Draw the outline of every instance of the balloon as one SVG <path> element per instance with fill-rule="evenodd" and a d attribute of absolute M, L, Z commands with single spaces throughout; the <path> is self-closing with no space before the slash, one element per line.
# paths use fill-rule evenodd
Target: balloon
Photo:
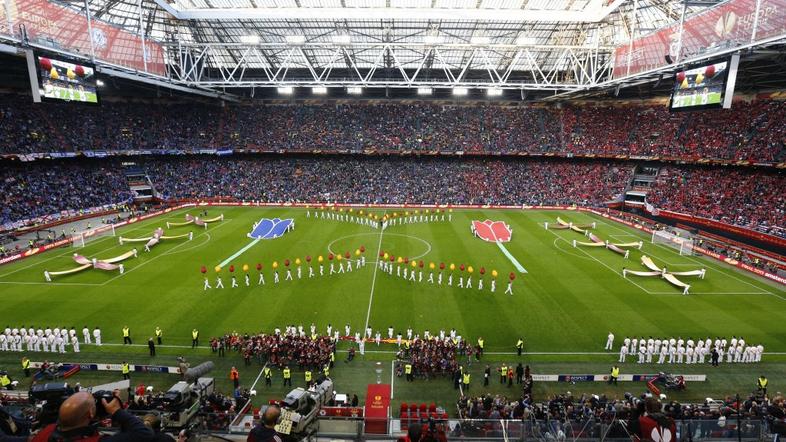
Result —
<path fill-rule="evenodd" d="M 229 269 L 230 273 L 233 273 L 235 269 L 234 265 L 230 265 Z"/>
<path fill-rule="evenodd" d="M 688 79 L 686 78 L 681 82 L 680 87 L 681 89 L 685 89 L 689 87 Z"/>
<path fill-rule="evenodd" d="M 365 251 L 366 250 L 364 245 L 361 245 L 359 249 L 361 253 L 364 253 Z"/>
<path fill-rule="evenodd" d="M 456 267 L 454 263 L 452 263 L 449 265 L 449 269 L 452 271 L 455 270 Z"/>
<path fill-rule="evenodd" d="M 329 253 L 328 258 L 328 260 L 332 260 L 334 259 L 334 255 L 331 253 Z"/>
<path fill-rule="evenodd" d="M 339 212 L 343 213 L 344 211 L 342 207 L 341 209 L 340 207 Z"/>
<path fill-rule="evenodd" d="M 379 256 L 384 258 L 386 259 L 388 255 L 386 252 L 380 251 Z"/>
<path fill-rule="evenodd" d="M 305 259 L 306 259 L 306 261 L 310 263 L 312 259 L 310 255 L 307 255 Z"/>
<path fill-rule="evenodd" d="M 295 264 L 299 266 L 300 264 L 301 266 L 301 262 L 300 258 L 296 258 L 295 260 Z"/>
<path fill-rule="evenodd" d="M 485 269 L 486 268 L 482 267 L 479 269 L 479 273 L 482 275 L 486 274 L 485 273 Z"/>
<path fill-rule="evenodd" d="M 39 62 L 41 69 L 48 71 L 52 68 L 51 60 L 47 58 L 41 58 L 40 57 Z"/>
<path fill-rule="evenodd" d="M 405 216 L 409 216 L 409 211 L 406 211 L 405 214 Z"/>
<path fill-rule="evenodd" d="M 464 263 L 463 265 L 462 263 L 459 267 L 460 271 L 462 271 L 462 273 L 465 269 Z"/>
<path fill-rule="evenodd" d="M 408 257 L 404 257 L 404 263 L 409 263 L 409 259 Z"/>
<path fill-rule="evenodd" d="M 272 263 L 272 267 L 275 269 L 279 268 L 278 267 L 278 263 L 279 262 L 275 261 Z"/>
<path fill-rule="evenodd" d="M 57 71 L 53 66 L 50 70 L 50 78 L 57 80 L 59 79 L 59 75 Z"/>
<path fill-rule="evenodd" d="M 435 267 L 435 263 L 431 262 L 429 264 L 429 269 L 434 270 L 436 266 Z"/>
<path fill-rule="evenodd" d="M 389 254 L 388 253 L 384 253 L 383 258 L 383 259 L 387 260 L 389 258 Z"/>
<path fill-rule="evenodd" d="M 68 79 L 73 80 L 76 76 L 76 74 L 69 68 L 66 73 Z"/>
<path fill-rule="evenodd" d="M 411 264 L 411 267 L 416 268 L 417 266 L 417 262 L 413 260 L 410 264 Z"/>
<path fill-rule="evenodd" d="M 363 215 L 364 214 L 363 210 L 360 210 L 359 213 L 359 215 Z"/>
<path fill-rule="evenodd" d="M 261 263 L 257 263 L 256 265 L 256 269 L 259 271 L 261 271 L 262 267 L 262 264 Z"/>
<path fill-rule="evenodd" d="M 418 262 L 418 266 L 421 268 L 425 267 L 424 266 L 424 261 L 421 260 Z"/>
<path fill-rule="evenodd" d="M 417 210 L 414 211 L 415 214 L 419 214 L 419 211 Z"/>
<path fill-rule="evenodd" d="M 715 65 L 708 65 L 705 70 L 705 74 L 707 78 L 710 78 L 714 76 L 716 72 Z"/>
<path fill-rule="evenodd" d="M 347 259 L 349 259 L 351 256 L 350 252 L 348 251 L 346 251 L 344 257 Z"/>
<path fill-rule="evenodd" d="M 323 257 L 324 256 L 320 255 L 318 257 L 318 262 L 322 263 L 323 261 Z"/>
<path fill-rule="evenodd" d="M 207 271 L 206 265 L 205 267 L 204 265 L 200 267 L 200 272 L 203 274 L 205 274 Z"/>
<path fill-rule="evenodd" d="M 395 258 L 392 254 L 389 259 L 390 259 L 390 262 L 394 262 L 395 259 L 393 258 Z"/>
<path fill-rule="evenodd" d="M 289 259 L 285 259 L 284 264 L 287 268 L 290 264 L 290 263 Z"/>
<path fill-rule="evenodd" d="M 219 273 L 221 271 L 221 267 L 220 266 L 216 266 L 214 269 L 216 273 Z"/>
<path fill-rule="evenodd" d="M 514 280 L 516 276 L 514 272 L 512 272 L 509 274 L 509 278 L 512 282 Z"/>
<path fill-rule="evenodd" d="M 244 272 L 247 272 L 249 270 L 249 266 L 248 264 L 244 264 L 242 268 Z"/>
<path fill-rule="evenodd" d="M 403 258 L 399 256 L 397 260 L 397 261 L 399 264 L 404 262 L 404 259 Z"/>
<path fill-rule="evenodd" d="M 495 279 L 498 275 L 498 274 L 497 270 L 492 270 L 491 274 Z"/>
<path fill-rule="evenodd" d="M 358 256 L 360 256 L 361 252 L 360 249 L 356 249 L 355 251 L 355 255 Z"/>
<path fill-rule="evenodd" d="M 682 83 L 685 79 L 686 75 L 685 72 L 678 72 L 676 77 L 677 81 L 677 82 Z"/>
<path fill-rule="evenodd" d="M 351 209 L 350 207 L 348 210 L 349 213 L 352 213 L 353 211 L 352 207 Z"/>
<path fill-rule="evenodd" d="M 704 75 L 702 73 L 698 73 L 695 79 L 695 84 L 697 85 L 703 83 L 704 79 Z"/>
<path fill-rule="evenodd" d="M 474 270 L 472 266 L 468 266 L 467 269 L 468 273 L 471 273 L 469 274 L 473 273 Z"/>
<path fill-rule="evenodd" d="M 453 211 L 453 210 L 451 207 L 448 211 L 450 212 L 448 213 L 452 213 Z"/>
<path fill-rule="evenodd" d="M 445 265 L 444 263 L 440 263 L 439 266 L 440 270 L 444 270 L 445 269 Z"/>
<path fill-rule="evenodd" d="M 340 254 L 338 254 L 335 256 L 337 261 L 341 261 L 342 259 L 342 255 Z"/>

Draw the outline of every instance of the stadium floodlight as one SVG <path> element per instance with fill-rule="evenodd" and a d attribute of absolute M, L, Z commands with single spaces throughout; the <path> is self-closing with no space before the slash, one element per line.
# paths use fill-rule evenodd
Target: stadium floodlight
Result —
<path fill-rule="evenodd" d="M 306 40 L 305 36 L 301 35 L 287 35 L 289 36 L 285 36 L 285 40 L 288 44 L 295 45 L 300 45 L 305 44 Z"/>
<path fill-rule="evenodd" d="M 282 95 L 292 95 L 294 91 L 293 87 L 289 86 L 283 86 L 277 88 L 278 93 Z"/>
<path fill-rule="evenodd" d="M 424 43 L 427 44 L 433 45 L 440 44 L 444 42 L 444 37 L 437 35 L 426 35 L 424 38 Z"/>
<path fill-rule="evenodd" d="M 260 42 L 260 37 L 257 35 L 245 35 L 240 37 L 240 41 L 243 43 L 248 44 L 259 44 Z"/>
<path fill-rule="evenodd" d="M 332 37 L 332 39 L 333 43 L 341 45 L 349 45 L 351 42 L 351 36 L 347 35 L 336 35 Z"/>
<path fill-rule="evenodd" d="M 347 89 L 347 93 L 353 95 L 358 95 L 362 94 L 362 87 L 348 87 Z"/>
<path fill-rule="evenodd" d="M 456 96 L 467 96 L 468 94 L 468 90 L 467 88 L 459 87 L 454 87 L 452 90 L 453 95 Z"/>
<path fill-rule="evenodd" d="M 433 90 L 429 87 L 420 87 L 418 88 L 417 89 L 417 94 L 423 96 L 432 95 Z"/>
<path fill-rule="evenodd" d="M 312 87 L 312 93 L 316 95 L 325 95 L 329 92 L 328 91 L 327 87 L 323 86 L 314 86 L 316 87 Z"/>
<path fill-rule="evenodd" d="M 490 37 L 484 36 L 474 36 L 470 39 L 471 44 L 481 46 L 489 45 L 491 41 Z"/>
<path fill-rule="evenodd" d="M 499 97 L 503 95 L 503 90 L 499 88 L 488 88 L 487 91 L 487 95 L 491 97 Z"/>
<path fill-rule="evenodd" d="M 531 46 L 536 44 L 537 42 L 536 38 L 528 36 L 521 36 L 516 39 L 516 45 L 523 46 Z"/>

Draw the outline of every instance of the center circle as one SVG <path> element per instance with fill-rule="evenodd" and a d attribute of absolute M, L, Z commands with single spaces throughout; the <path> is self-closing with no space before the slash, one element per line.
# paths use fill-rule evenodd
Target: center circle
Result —
<path fill-rule="evenodd" d="M 429 242 L 421 238 L 414 236 L 405 234 L 393 233 L 385 233 L 384 236 L 393 237 L 401 237 L 415 240 L 420 242 L 425 245 L 426 249 L 424 253 L 408 258 L 412 260 L 422 258 L 432 251 L 432 246 Z M 373 236 L 377 237 L 381 234 L 373 232 L 368 233 L 361 233 L 343 236 L 333 240 L 328 245 L 328 251 L 334 255 L 338 254 L 331 247 L 337 242 L 350 238 L 366 236 Z M 374 260 L 370 260 L 371 263 L 376 262 L 377 257 L 376 255 Z"/>

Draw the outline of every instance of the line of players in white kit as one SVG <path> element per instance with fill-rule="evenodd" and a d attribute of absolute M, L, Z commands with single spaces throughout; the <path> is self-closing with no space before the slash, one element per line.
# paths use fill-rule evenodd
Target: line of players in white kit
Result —
<path fill-rule="evenodd" d="M 80 352 L 80 344 L 75 327 L 69 329 L 65 327 L 52 329 L 48 327 L 43 329 L 31 327 L 27 328 L 23 325 L 19 328 L 12 328 L 8 325 L 0 336 L 0 351 L 16 351 L 43 352 L 66 353 L 66 346 L 71 346 L 74 352 Z M 92 332 L 85 326 L 82 331 L 84 344 L 92 344 L 94 339 L 96 346 L 101 346 L 101 331 L 97 326 Z"/>
<path fill-rule="evenodd" d="M 731 363 L 749 363 L 760 362 L 764 351 L 763 345 L 747 345 L 743 337 L 732 336 L 731 340 L 724 338 L 716 337 L 714 341 L 710 338 L 694 340 L 689 337 L 686 341 L 680 337 L 667 339 L 653 338 L 625 338 L 619 352 L 619 362 L 623 364 L 628 356 L 633 358 L 638 357 L 637 363 L 653 363 L 653 359 L 658 364 L 683 364 L 701 364 L 708 362 L 716 365 L 722 362 Z M 606 350 L 612 350 L 614 337 L 610 332 L 606 345 Z"/>

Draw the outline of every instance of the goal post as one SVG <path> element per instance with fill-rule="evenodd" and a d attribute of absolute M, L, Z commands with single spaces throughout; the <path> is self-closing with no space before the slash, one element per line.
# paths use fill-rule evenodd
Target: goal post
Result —
<path fill-rule="evenodd" d="M 680 255 L 693 255 L 694 242 L 692 238 L 685 237 L 663 230 L 653 231 L 651 242 L 654 244 L 662 244 L 675 249 L 678 250 Z"/>
<path fill-rule="evenodd" d="M 71 245 L 74 247 L 85 247 L 86 243 L 92 242 L 98 239 L 109 236 L 114 237 L 115 235 L 115 228 L 114 224 L 107 224 L 96 228 L 77 232 L 71 235 Z"/>

